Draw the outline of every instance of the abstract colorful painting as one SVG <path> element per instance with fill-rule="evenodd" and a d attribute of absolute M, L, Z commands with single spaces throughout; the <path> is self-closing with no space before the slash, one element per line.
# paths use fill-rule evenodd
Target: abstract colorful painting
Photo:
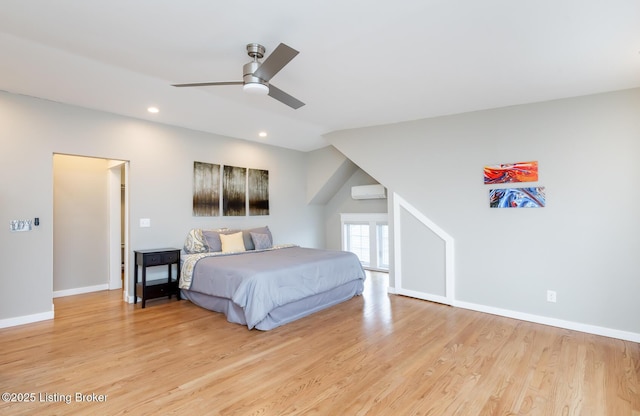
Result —
<path fill-rule="evenodd" d="M 200 162 L 194 162 L 193 191 L 193 216 L 219 216 L 220 189 L 220 165 Z"/>
<path fill-rule="evenodd" d="M 544 207 L 546 202 L 545 189 L 544 187 L 532 187 L 528 188 L 512 188 L 492 189 L 489 191 L 491 208 L 537 208 Z"/>
<path fill-rule="evenodd" d="M 484 183 L 487 184 L 512 183 L 517 182 L 532 182 L 538 180 L 538 161 L 532 161 L 530 162 L 520 162 L 508 164 L 504 164 L 485 166 L 484 169 Z"/>
<path fill-rule="evenodd" d="M 248 191 L 249 211 L 249 215 L 253 216 L 256 215 L 269 215 L 269 174 L 268 170 L 248 169 Z"/>

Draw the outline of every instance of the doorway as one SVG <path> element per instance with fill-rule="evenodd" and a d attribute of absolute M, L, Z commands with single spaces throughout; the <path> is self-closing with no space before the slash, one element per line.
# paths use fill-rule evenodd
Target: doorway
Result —
<path fill-rule="evenodd" d="M 54 197 L 53 292 L 54 298 L 102 290 L 123 290 L 127 293 L 128 271 L 127 247 L 128 241 L 128 193 L 126 189 L 128 178 L 128 161 L 75 155 L 53 154 Z"/>

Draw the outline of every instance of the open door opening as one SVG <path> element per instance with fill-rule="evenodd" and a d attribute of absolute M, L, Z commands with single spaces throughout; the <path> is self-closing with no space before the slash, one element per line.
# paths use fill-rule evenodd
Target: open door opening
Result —
<path fill-rule="evenodd" d="M 73 155 L 53 154 L 54 200 L 54 241 L 53 247 L 54 265 L 53 282 L 54 298 L 102 290 L 122 290 L 126 295 L 127 287 L 128 261 L 126 257 L 128 240 L 128 193 L 126 189 L 128 174 L 128 161 Z"/>

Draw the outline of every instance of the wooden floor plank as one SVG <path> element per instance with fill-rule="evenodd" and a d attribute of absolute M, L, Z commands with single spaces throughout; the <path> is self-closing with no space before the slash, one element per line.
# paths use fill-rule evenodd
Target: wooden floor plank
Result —
<path fill-rule="evenodd" d="M 271 331 L 262 332 L 227 322 L 224 316 L 200 308 L 187 301 L 165 300 L 150 301 L 146 309 L 123 303 L 119 292 L 99 292 L 55 299 L 56 319 L 0 330 L 0 391 L 12 393 L 35 393 L 35 402 L 0 402 L 0 414 L 118 415 L 122 414 L 307 415 L 640 415 L 640 344 L 530 323 L 387 294 L 385 274 L 371 273 L 364 295 Z M 76 401 L 76 393 L 106 395 L 105 402 Z"/>

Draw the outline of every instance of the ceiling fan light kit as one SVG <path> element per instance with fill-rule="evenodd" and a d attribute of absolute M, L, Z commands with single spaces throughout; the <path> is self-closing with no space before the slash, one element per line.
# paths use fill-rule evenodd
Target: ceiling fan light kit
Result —
<path fill-rule="evenodd" d="M 269 88 L 267 85 L 260 83 L 247 83 L 243 85 L 243 91 L 250 94 L 261 95 L 267 95 L 269 92 Z"/>
<path fill-rule="evenodd" d="M 259 59 L 263 58 L 265 51 L 265 47 L 256 43 L 251 43 L 246 45 L 247 53 L 253 60 L 243 66 L 243 81 L 221 82 L 209 82 L 182 84 L 172 84 L 176 87 L 183 87 L 227 85 L 242 85 L 245 92 L 253 94 L 268 95 L 273 98 L 294 109 L 302 107 L 304 103 L 274 86 L 269 84 L 270 79 L 275 75 L 300 52 L 282 43 L 261 63 Z"/>

